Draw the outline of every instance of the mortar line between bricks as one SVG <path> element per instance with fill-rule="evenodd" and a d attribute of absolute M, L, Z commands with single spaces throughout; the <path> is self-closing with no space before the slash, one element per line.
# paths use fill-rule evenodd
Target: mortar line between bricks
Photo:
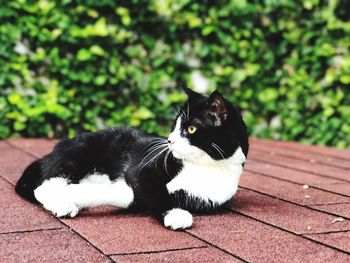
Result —
<path fill-rule="evenodd" d="M 318 204 L 306 205 L 312 207 L 316 206 L 314 207 L 322 206 L 326 206 L 339 205 L 343 205 L 350 204 L 350 202 L 338 202 L 334 203 L 322 204 Z"/>
<path fill-rule="evenodd" d="M 29 230 L 24 230 L 14 231 L 4 232 L 0 232 L 0 235 L 12 234 L 16 234 L 19 233 L 17 234 L 27 233 L 40 232 L 44 231 L 61 230 L 65 228 L 62 227 L 58 227 L 54 228 L 39 229 Z"/>
<path fill-rule="evenodd" d="M 0 172 L 0 175 L 1 179 L 5 179 L 3 180 L 12 186 L 14 186 L 14 184 L 6 178 L 4 177 L 3 176 Z"/>
<path fill-rule="evenodd" d="M 263 163 L 267 163 L 273 165 L 281 167 L 286 168 L 293 171 L 293 170 L 317 175 L 321 177 L 338 180 L 342 182 L 350 183 L 350 180 L 340 179 L 342 178 L 333 177 L 325 175 L 319 174 L 319 173 L 303 169 L 295 168 L 293 168 L 289 167 L 282 164 L 278 164 L 271 161 L 265 160 L 265 159 L 263 160 L 258 158 L 252 157 L 248 158 L 251 159 L 257 162 Z"/>
<path fill-rule="evenodd" d="M 332 202 L 325 204 L 320 203 L 310 204 L 305 204 L 306 207 L 314 207 L 325 206 L 340 205 L 346 204 L 350 204 L 350 200 L 349 202 L 336 202 L 332 203 Z"/>
<path fill-rule="evenodd" d="M 69 228 L 72 232 L 82 239 L 85 240 L 85 241 L 99 252 L 110 260 L 112 261 L 110 262 L 118 263 L 112 259 L 109 255 L 104 253 L 100 248 L 96 246 L 92 243 L 86 238 L 74 229 L 72 228 L 67 224 L 65 222 L 61 220 L 59 220 L 62 224 Z"/>
<path fill-rule="evenodd" d="M 255 218 L 251 216 L 235 210 L 233 209 L 228 209 L 232 212 L 236 213 L 240 215 L 244 216 L 261 223 L 265 225 L 267 225 L 279 230 L 286 232 L 295 236 L 300 237 L 306 239 L 310 241 L 326 247 L 332 249 L 333 249 L 346 254 L 346 255 L 350 255 L 350 252 L 334 247 L 316 240 L 314 240 L 306 236 L 303 235 L 305 234 L 298 234 L 293 232 L 289 230 L 272 224 L 261 220 L 257 218 Z"/>
<path fill-rule="evenodd" d="M 350 168 L 344 167 L 340 165 L 337 165 L 323 161 L 320 159 L 321 160 L 317 160 L 316 164 L 317 163 L 324 165 L 330 166 L 336 168 L 337 168 L 348 171 Z M 287 152 L 287 154 L 283 153 L 276 153 L 275 151 L 275 155 L 280 156 L 286 157 L 290 159 L 299 160 L 305 162 L 309 162 L 305 160 L 304 159 L 289 155 Z M 271 153 L 268 155 L 274 156 L 271 151 L 259 149 L 254 149 L 255 152 L 260 153 Z"/>
<path fill-rule="evenodd" d="M 340 217 L 345 219 L 350 220 L 350 217 L 349 217 L 342 215 L 337 214 L 330 212 L 322 210 L 317 209 L 309 206 L 305 206 L 308 208 L 312 210 L 327 214 L 334 216 L 338 218 Z M 346 231 L 348 231 L 347 229 Z"/>
<path fill-rule="evenodd" d="M 301 207 L 315 211 L 330 215 L 337 217 L 340 217 L 339 215 L 326 211 L 316 209 L 311 206 L 304 205 L 297 203 L 294 202 L 289 200 L 286 200 L 282 198 L 267 194 L 268 193 L 263 193 L 256 190 L 245 187 L 240 186 L 240 188 L 247 190 L 249 190 L 256 193 L 270 197 L 275 199 L 280 200 L 284 202 L 299 206 L 300 207 Z M 350 218 L 349 218 L 345 216 L 341 216 L 342 217 L 350 220 Z"/>
<path fill-rule="evenodd" d="M 223 252 L 246 263 L 250 263 L 248 261 L 228 251 L 218 246 L 213 244 L 206 240 L 192 233 L 187 230 L 184 231 L 191 236 L 196 238 L 201 241 L 217 249 L 218 249 Z"/>
<path fill-rule="evenodd" d="M 249 167 L 248 166 L 245 170 L 251 173 L 266 177 L 282 181 L 292 183 L 298 185 L 303 185 L 302 183 L 298 183 L 290 180 L 277 177 L 266 174 L 262 172 L 257 172 L 253 170 L 249 169 Z M 350 195 L 346 195 L 346 194 L 339 193 L 329 190 L 317 187 L 318 186 L 311 186 L 311 188 L 312 188 L 326 192 L 330 193 L 335 194 L 346 197 L 350 197 Z M 342 183 L 344 182 L 340 182 L 338 183 Z"/>
<path fill-rule="evenodd" d="M 304 151 L 309 154 L 317 155 L 323 157 L 327 157 L 342 160 L 346 161 L 350 161 L 350 155 L 349 157 L 337 156 L 337 157 L 326 154 L 321 152 L 317 152 L 310 150 L 309 150 L 307 146 L 311 146 L 313 145 L 309 145 L 305 144 L 306 148 L 305 146 L 303 150 Z M 276 141 L 283 144 L 283 148 L 288 148 L 286 149 L 297 151 L 301 149 L 295 149 L 295 147 L 289 145 L 284 142 L 291 142 L 289 141 Z M 266 140 L 255 138 L 251 138 L 260 144 L 259 143 L 259 141 L 264 141 L 269 143 L 270 145 L 272 141 Z M 275 147 L 278 146 L 280 145 L 273 145 L 271 145 Z M 300 143 L 298 144 L 303 145 L 305 145 L 301 143 Z M 273 140 L 272 143 L 273 144 Z"/>
<path fill-rule="evenodd" d="M 119 253 L 107 254 L 110 256 L 121 256 L 134 255 L 149 254 L 153 254 L 167 252 L 171 252 L 187 250 L 200 249 L 207 248 L 211 248 L 208 246 L 199 246 L 197 247 L 178 248 L 170 249 L 160 250 L 156 250 L 144 251 L 125 253 Z"/>
<path fill-rule="evenodd" d="M 302 234 L 302 236 L 317 235 L 325 234 L 326 236 L 326 234 L 341 233 L 345 233 L 350 232 L 350 230 L 338 230 L 336 231 L 320 232 L 316 232 L 308 234 L 306 233 Z"/>

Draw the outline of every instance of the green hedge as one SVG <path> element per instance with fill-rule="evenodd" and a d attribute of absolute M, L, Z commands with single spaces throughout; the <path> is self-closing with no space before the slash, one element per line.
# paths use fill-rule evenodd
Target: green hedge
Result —
<path fill-rule="evenodd" d="M 333 145 L 342 148 L 350 146 L 350 2 L 346 0 L 305 0 L 301 1 L 285 0 L 248 1 L 242 0 L 220 1 L 158 0 L 129 0 L 125 1 L 105 0 L 56 1 L 48 0 L 33 1 L 25 0 L 1 1 L 0 14 L 0 138 L 21 136 L 30 137 L 55 137 L 72 136 L 83 131 L 93 131 L 118 124 L 139 126 L 147 131 L 166 134 L 173 112 L 171 105 L 184 101 L 185 97 L 176 87 L 176 80 L 183 79 L 194 88 L 193 78 L 197 76 L 209 81 L 209 92 L 217 88 L 242 109 L 251 134 L 259 137 L 301 141 L 309 143 Z"/>

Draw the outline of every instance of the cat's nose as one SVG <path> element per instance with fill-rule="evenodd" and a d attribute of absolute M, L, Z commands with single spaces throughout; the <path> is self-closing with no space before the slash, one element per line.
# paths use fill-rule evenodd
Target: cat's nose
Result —
<path fill-rule="evenodd" d="M 173 141 L 169 139 L 167 140 L 170 145 L 174 144 L 176 142 L 174 141 Z"/>

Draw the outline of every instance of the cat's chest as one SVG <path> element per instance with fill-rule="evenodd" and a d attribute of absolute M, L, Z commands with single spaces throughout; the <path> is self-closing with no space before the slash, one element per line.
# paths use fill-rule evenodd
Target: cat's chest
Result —
<path fill-rule="evenodd" d="M 224 162 L 226 163 L 211 166 L 205 165 L 184 164 L 183 168 L 178 175 L 173 178 L 167 185 L 168 192 L 171 193 L 182 190 L 193 197 L 197 197 L 205 201 L 209 201 L 209 200 L 218 204 L 222 204 L 227 201 L 236 193 L 240 176 L 242 172 L 242 164 L 234 163 Z"/>

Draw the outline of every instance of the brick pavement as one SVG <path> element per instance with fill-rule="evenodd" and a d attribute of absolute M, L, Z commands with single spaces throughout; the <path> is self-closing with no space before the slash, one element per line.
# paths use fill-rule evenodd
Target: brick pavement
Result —
<path fill-rule="evenodd" d="M 57 219 L 39 207 L 27 202 L 16 195 L 14 191 L 14 185 L 25 167 L 34 159 L 42 156 L 51 150 L 55 142 L 43 139 L 18 139 L 0 141 L 0 191 L 0 261 L 5 263 L 10 262 L 202 262 L 350 262 L 350 151 L 341 151 L 333 148 L 305 145 L 295 143 L 252 139 L 250 152 L 244 173 L 241 178 L 239 191 L 225 211 L 216 215 L 195 216 L 193 227 L 186 231 L 172 231 L 164 228 L 148 215 L 135 214 L 110 207 L 103 207 L 84 210 L 74 219 Z"/>

